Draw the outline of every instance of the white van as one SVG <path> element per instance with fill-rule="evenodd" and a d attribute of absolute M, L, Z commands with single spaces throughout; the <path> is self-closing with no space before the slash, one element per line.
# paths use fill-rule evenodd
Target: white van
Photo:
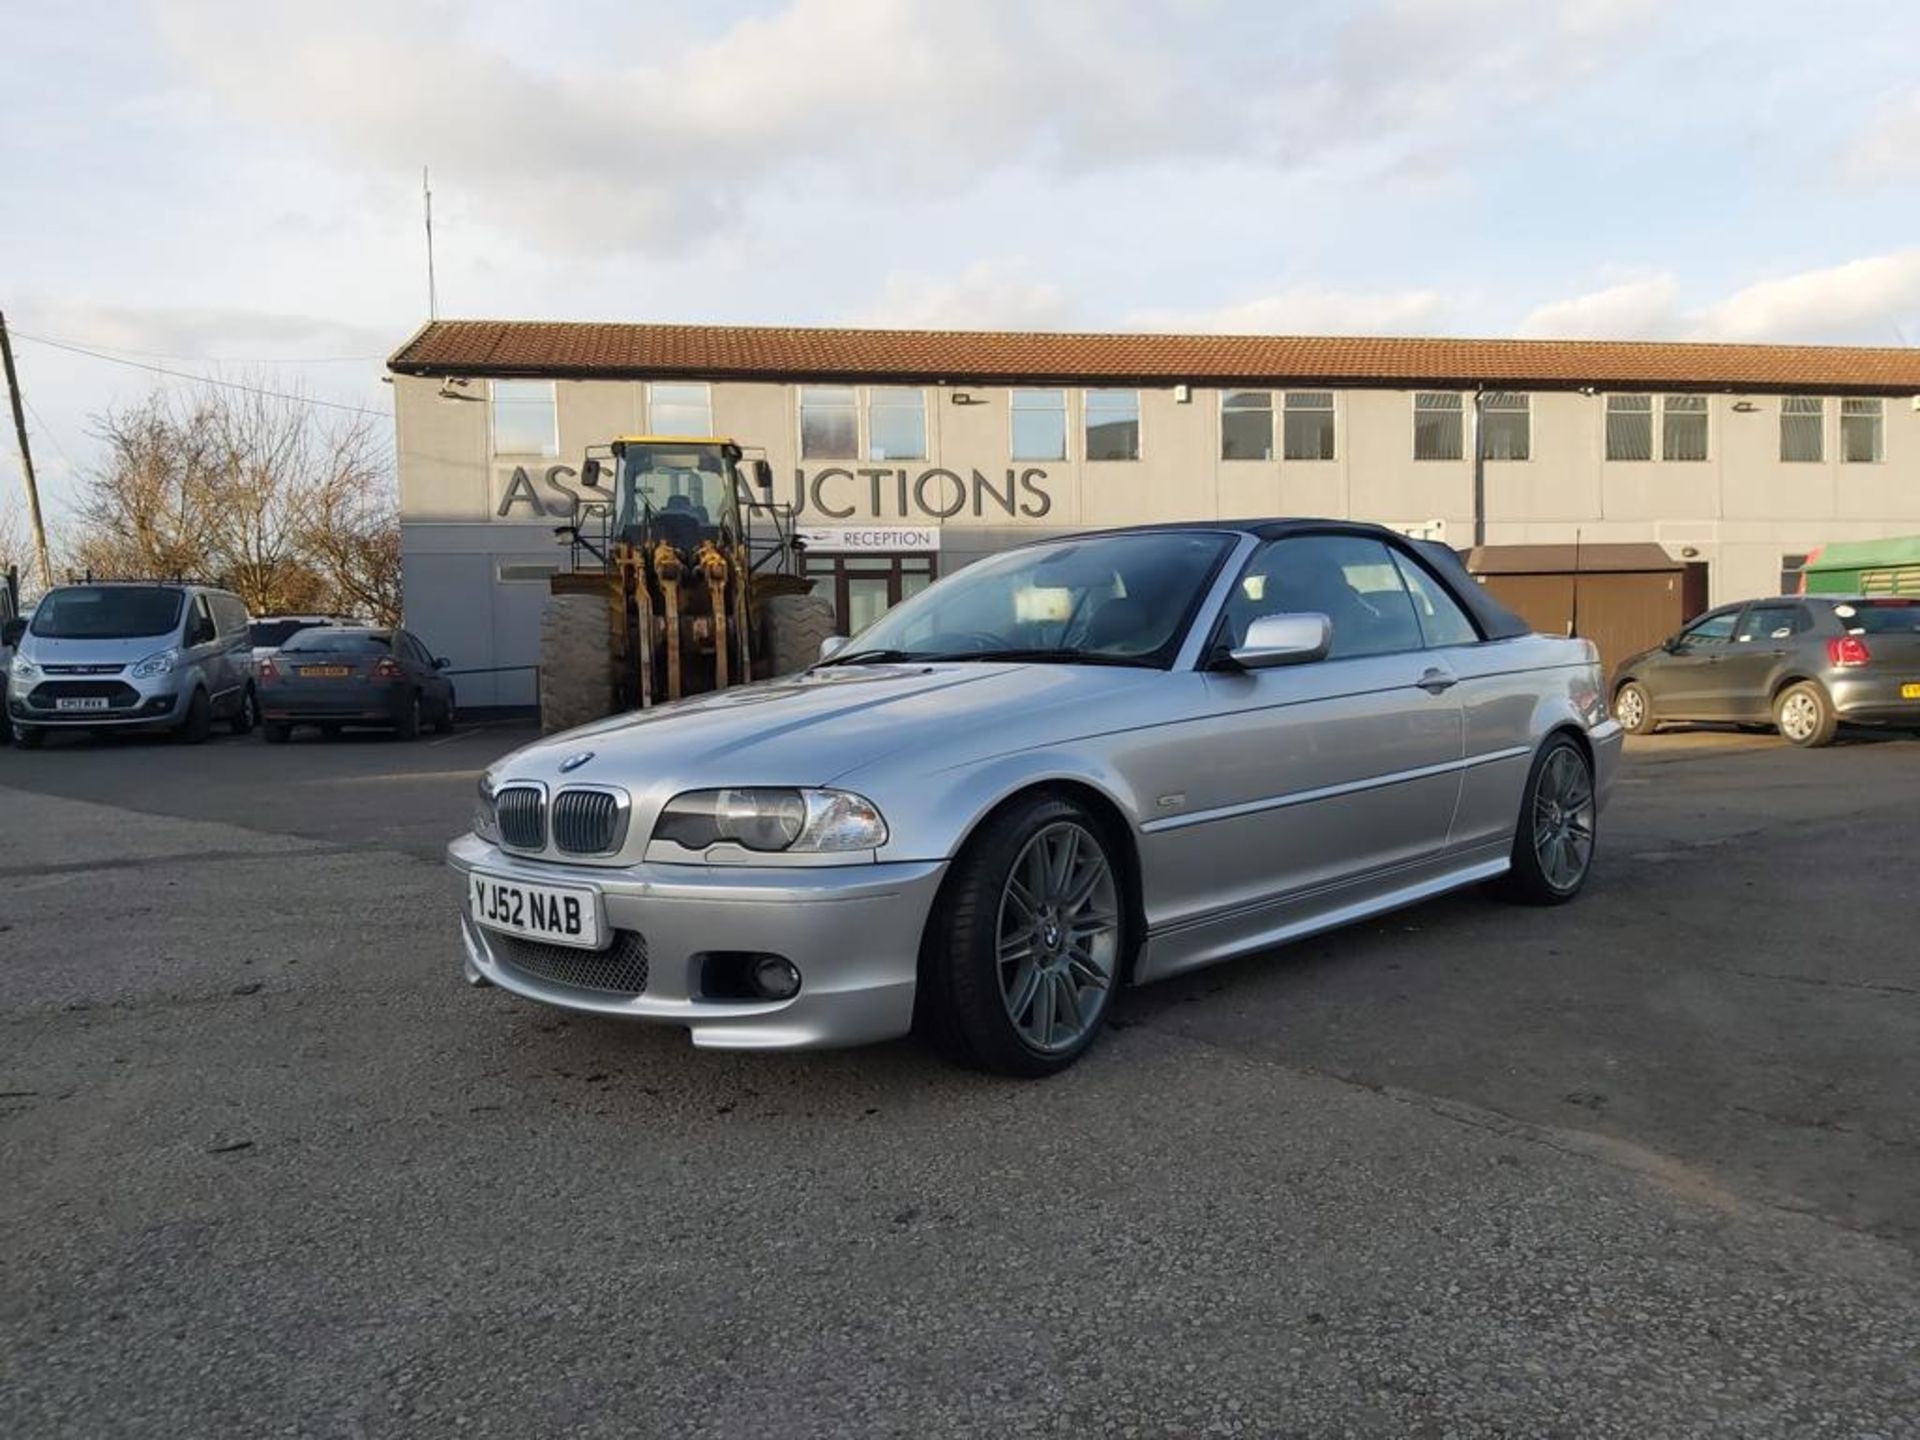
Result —
<path fill-rule="evenodd" d="M 194 744 L 207 738 L 215 721 L 225 721 L 237 735 L 255 728 L 258 712 L 246 606 L 231 592 L 200 585 L 171 582 L 90 582 L 56 587 L 42 597 L 24 630 L 16 620 L 17 647 L 9 662 L 7 709 L 17 745 L 33 749 L 53 730 L 173 729 Z"/>

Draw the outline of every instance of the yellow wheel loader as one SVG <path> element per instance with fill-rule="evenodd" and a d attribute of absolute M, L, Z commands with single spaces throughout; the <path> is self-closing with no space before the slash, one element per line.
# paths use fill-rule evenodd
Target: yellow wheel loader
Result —
<path fill-rule="evenodd" d="M 579 476 L 587 495 L 571 525 L 562 528 L 573 562 L 554 576 L 542 618 L 539 693 L 542 728 L 551 733 L 607 716 L 795 671 L 817 659 L 819 644 L 836 629 L 832 608 L 798 572 L 792 508 L 772 502 L 772 471 L 764 457 L 747 462 L 741 445 L 722 437 L 631 436 L 588 451 Z"/>

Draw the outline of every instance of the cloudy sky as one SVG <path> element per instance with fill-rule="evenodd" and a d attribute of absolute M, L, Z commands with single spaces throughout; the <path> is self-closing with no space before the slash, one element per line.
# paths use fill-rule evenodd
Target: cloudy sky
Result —
<path fill-rule="evenodd" d="M 419 167 L 432 165 L 441 313 L 454 316 L 752 322 L 1920 342 L 1920 6 L 1848 0 L 1817 6 L 1768 0 L 1045 0 L 674 0 L 451 0 L 43 5 L 0 0 L 8 78 L 0 102 L 0 303 L 16 333 L 39 463 L 57 499 L 91 463 L 88 414 L 177 381 L 47 343 L 384 410 L 380 360 L 426 317 Z M 11 440 L 1 444 L 0 496 L 19 490 Z"/>

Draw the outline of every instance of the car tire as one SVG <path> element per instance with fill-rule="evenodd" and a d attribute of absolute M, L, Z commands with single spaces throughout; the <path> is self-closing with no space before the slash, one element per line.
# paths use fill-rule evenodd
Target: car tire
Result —
<path fill-rule="evenodd" d="M 267 721 L 262 724 L 262 733 L 267 744 L 285 744 L 290 740 L 292 729 L 290 723 Z"/>
<path fill-rule="evenodd" d="M 1628 681 L 1619 688 L 1614 697 L 1614 717 L 1628 734 L 1641 735 L 1653 733 L 1658 726 L 1650 696 L 1645 687 L 1639 681 Z"/>
<path fill-rule="evenodd" d="M 244 690 L 240 706 L 229 722 L 231 733 L 238 737 L 244 737 L 252 733 L 258 722 L 258 713 L 256 696 L 253 688 L 249 686 Z"/>
<path fill-rule="evenodd" d="M 1801 681 L 1786 688 L 1776 697 L 1773 708 L 1775 725 L 1782 737 L 1795 746 L 1806 748 L 1819 748 L 1831 744 L 1838 731 L 1839 719 L 1822 686 L 1812 681 Z"/>
<path fill-rule="evenodd" d="M 1032 1078 L 1054 1074 L 1073 1064 L 1096 1040 L 1128 968 L 1136 937 L 1119 842 L 1102 822 L 1077 803 L 1038 793 L 1014 803 L 985 821 L 955 862 L 923 937 L 916 1003 L 916 1023 L 937 1048 L 962 1065 L 995 1073 Z"/>
<path fill-rule="evenodd" d="M 210 738 L 212 731 L 212 709 L 210 699 L 204 690 L 196 688 L 191 698 L 186 716 L 179 728 L 178 735 L 183 743 L 194 745 L 202 744 Z"/>
<path fill-rule="evenodd" d="M 416 691 L 412 696 L 405 711 L 403 711 L 395 727 L 396 738 L 406 741 L 416 740 L 419 736 L 422 728 L 422 705 L 420 695 Z"/>
<path fill-rule="evenodd" d="M 12 738 L 14 745 L 21 749 L 32 750 L 40 748 L 45 741 L 45 731 L 40 727 L 15 724 L 12 728 Z"/>
<path fill-rule="evenodd" d="M 1523 793 L 1513 845 L 1507 889 L 1521 903 L 1548 906 L 1567 903 L 1580 893 L 1590 875 L 1597 834 L 1597 797 L 1591 763 L 1583 746 L 1563 731 L 1550 737 L 1535 757 Z"/>
<path fill-rule="evenodd" d="M 441 735 L 452 734 L 456 728 L 456 697 L 450 692 L 440 715 L 436 718 L 433 727 L 435 733 Z"/>

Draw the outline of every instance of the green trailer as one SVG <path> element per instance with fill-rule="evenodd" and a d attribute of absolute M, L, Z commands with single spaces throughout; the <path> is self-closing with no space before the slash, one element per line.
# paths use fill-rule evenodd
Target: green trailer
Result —
<path fill-rule="evenodd" d="M 1887 539 L 1827 544 L 1810 555 L 1803 568 L 1803 590 L 1811 594 L 1858 594 L 1920 597 L 1920 535 Z"/>

